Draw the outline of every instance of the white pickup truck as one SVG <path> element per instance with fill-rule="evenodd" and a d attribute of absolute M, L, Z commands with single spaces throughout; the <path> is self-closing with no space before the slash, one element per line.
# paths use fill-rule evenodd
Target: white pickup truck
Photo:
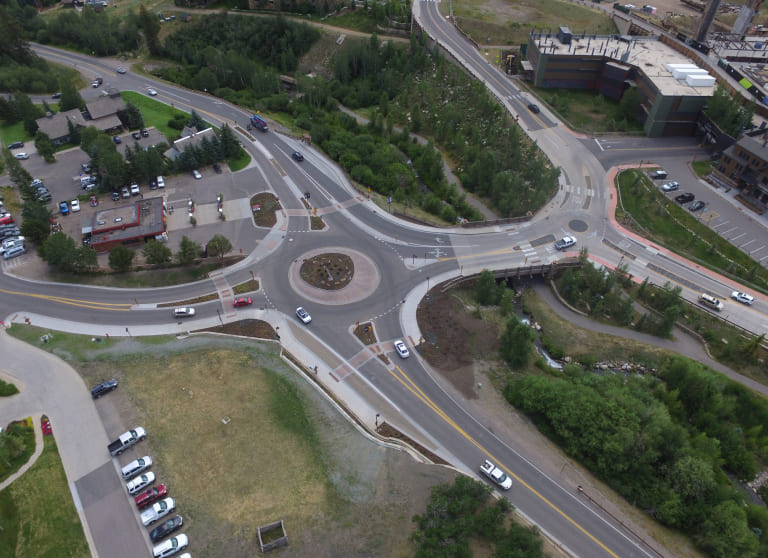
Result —
<path fill-rule="evenodd" d="M 503 472 L 500 468 L 496 466 L 489 460 L 486 460 L 480 468 L 480 471 L 500 487 L 505 490 L 509 490 L 512 485 L 512 479 Z"/>

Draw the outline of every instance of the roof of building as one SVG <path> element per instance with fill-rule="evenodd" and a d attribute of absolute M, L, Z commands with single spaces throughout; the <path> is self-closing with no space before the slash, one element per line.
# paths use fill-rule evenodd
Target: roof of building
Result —
<path fill-rule="evenodd" d="M 68 121 L 72 122 L 75 126 L 82 126 L 84 127 L 88 125 L 78 109 L 71 109 L 71 110 L 48 115 L 36 120 L 39 129 L 47 135 L 50 139 L 54 140 L 69 135 L 69 130 Z"/>
<path fill-rule="evenodd" d="M 742 147 L 759 158 L 763 161 L 768 162 L 768 141 L 760 137 L 753 137 L 746 135 L 742 135 L 734 144 Z M 731 150 L 733 146 L 732 147 L 727 150 Z"/>
<path fill-rule="evenodd" d="M 105 116 L 116 114 L 119 111 L 125 109 L 125 104 L 121 97 L 105 96 L 86 103 L 86 109 L 92 119 L 96 120 Z"/>
<path fill-rule="evenodd" d="M 532 34 L 538 48 L 543 54 L 564 56 L 585 57 L 589 56 L 609 58 L 621 63 L 634 66 L 641 70 L 664 96 L 712 96 L 715 90 L 715 85 L 696 87 L 687 84 L 685 80 L 676 80 L 666 66 L 668 64 L 693 64 L 693 61 L 666 45 L 655 37 L 643 37 L 612 35 L 601 36 L 584 34 L 572 35 L 571 44 L 562 44 L 555 34 Z"/>
<path fill-rule="evenodd" d="M 99 131 L 106 131 L 111 129 L 120 128 L 122 127 L 122 123 L 116 114 L 113 114 L 100 118 L 88 121 L 87 120 L 87 125 L 96 127 Z"/>
<path fill-rule="evenodd" d="M 193 145 L 198 146 L 205 137 L 211 140 L 215 134 L 215 130 L 212 128 L 208 128 L 199 132 L 195 132 L 193 128 L 188 128 L 186 126 L 182 132 L 182 137 L 174 141 L 172 147 L 165 152 L 164 156 L 174 161 L 178 155 L 185 150 L 188 146 Z M 190 135 L 183 135 L 186 133 Z"/>
<path fill-rule="evenodd" d="M 97 249 L 100 244 L 113 243 L 162 234 L 165 227 L 164 222 L 163 197 L 153 197 L 155 198 L 139 199 L 131 203 L 98 210 L 92 217 L 91 230 L 91 246 Z"/>

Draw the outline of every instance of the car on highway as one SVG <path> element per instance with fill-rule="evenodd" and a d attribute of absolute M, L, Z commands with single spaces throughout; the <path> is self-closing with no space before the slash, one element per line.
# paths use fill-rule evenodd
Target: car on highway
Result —
<path fill-rule="evenodd" d="M 533 103 L 531 103 L 527 105 L 527 107 L 532 113 L 536 114 L 540 113 L 540 109 L 538 105 Z"/>
<path fill-rule="evenodd" d="M 154 547 L 153 548 L 153 558 L 165 558 L 173 555 L 187 547 L 189 543 L 188 537 L 184 534 L 179 535 L 171 538 Z M 184 558 L 182 556 L 178 558 Z"/>
<path fill-rule="evenodd" d="M 92 87 L 95 88 L 97 88 L 103 84 L 103 78 L 99 77 L 97 77 L 92 83 Z"/>
<path fill-rule="evenodd" d="M 298 151 L 296 150 L 291 153 L 292 158 L 298 162 L 302 162 L 304 160 L 304 156 Z"/>
<path fill-rule="evenodd" d="M 695 212 L 700 210 L 704 208 L 706 204 L 702 201 L 700 200 L 696 200 L 690 204 L 688 208 L 691 212 Z"/>
<path fill-rule="evenodd" d="M 148 88 L 147 91 L 150 96 L 155 96 L 159 93 L 153 88 Z"/>
<path fill-rule="evenodd" d="M 24 160 L 29 159 L 29 154 L 25 152 L 15 153 L 14 157 L 19 160 Z"/>
<path fill-rule="evenodd" d="M 576 239 L 571 236 L 565 236 L 555 242 L 554 247 L 558 250 L 564 250 L 576 244 Z"/>
<path fill-rule="evenodd" d="M 310 323 L 312 319 L 309 313 L 302 307 L 298 307 L 296 310 L 296 314 L 299 319 L 305 324 L 309 324 Z"/>
<path fill-rule="evenodd" d="M 730 296 L 733 299 L 743 304 L 748 305 L 752 305 L 755 300 L 753 296 L 743 292 L 739 291 L 733 291 Z"/>
<path fill-rule="evenodd" d="M 156 543 L 180 528 L 183 524 L 183 519 L 181 515 L 176 515 L 154 528 L 149 534 L 150 540 L 154 543 Z"/>
<path fill-rule="evenodd" d="M 399 356 L 404 359 L 409 357 L 410 353 L 404 342 L 401 340 L 397 340 L 394 342 L 394 346 Z"/>
<path fill-rule="evenodd" d="M 16 149 L 24 147 L 24 142 L 22 141 L 17 141 L 12 143 L 7 147 L 10 149 Z"/>
<path fill-rule="evenodd" d="M 176 502 L 172 497 L 168 497 L 160 501 L 155 503 L 145 511 L 140 514 L 141 521 L 144 526 L 149 526 L 175 510 L 176 508 Z"/>
<path fill-rule="evenodd" d="M 695 199 L 695 195 L 692 193 L 684 193 L 679 195 L 674 198 L 676 202 L 680 204 L 684 204 L 692 201 Z"/>
<path fill-rule="evenodd" d="M 197 170 L 193 170 L 192 172 L 193 176 L 196 180 L 198 179 L 202 179 L 202 174 Z"/>
<path fill-rule="evenodd" d="M 146 488 L 150 485 L 155 481 L 155 475 L 151 470 L 130 481 L 126 485 L 129 495 L 134 495 Z"/>
<path fill-rule="evenodd" d="M 127 70 L 121 67 L 118 67 L 116 70 L 117 73 L 120 74 L 124 74 L 128 71 Z"/>
<path fill-rule="evenodd" d="M 236 307 L 247 306 L 252 304 L 252 298 L 250 297 L 237 297 L 239 298 L 235 298 L 233 302 L 233 306 Z"/>
<path fill-rule="evenodd" d="M 97 399 L 106 394 L 114 390 L 118 387 L 118 380 L 112 379 L 101 383 L 91 388 L 91 394 L 93 399 Z"/>
<path fill-rule="evenodd" d="M 80 203 L 78 199 L 75 199 L 70 202 L 71 210 L 73 212 L 79 212 L 80 210 Z"/>
<path fill-rule="evenodd" d="M 156 487 L 151 488 L 135 496 L 134 500 L 138 509 L 142 509 L 154 503 L 167 495 L 167 487 L 165 484 L 161 484 Z"/>
<path fill-rule="evenodd" d="M 191 307 L 179 307 L 174 309 L 174 317 L 178 318 L 185 317 L 190 317 L 195 315 L 195 309 Z"/>
<path fill-rule="evenodd" d="M 672 181 L 664 184 L 663 183 L 662 190 L 666 192 L 670 192 L 675 191 L 679 189 L 679 183 L 676 181 Z"/>
<path fill-rule="evenodd" d="M 69 202 L 63 201 L 59 203 L 60 214 L 63 215 L 68 215 L 70 211 L 68 203 Z"/>

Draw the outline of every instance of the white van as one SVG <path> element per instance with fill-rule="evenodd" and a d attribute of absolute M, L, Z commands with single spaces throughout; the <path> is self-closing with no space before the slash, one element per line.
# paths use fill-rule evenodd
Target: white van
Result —
<path fill-rule="evenodd" d="M 178 318 L 185 317 L 190 317 L 195 315 L 195 309 L 190 307 L 180 307 L 174 309 L 174 317 Z"/>
<path fill-rule="evenodd" d="M 121 472 L 124 480 L 128 480 L 148 469 L 153 464 L 151 456 L 145 456 L 135 460 L 122 468 Z"/>
<path fill-rule="evenodd" d="M 711 295 L 702 292 L 699 296 L 699 301 L 702 305 L 715 310 L 720 311 L 724 308 L 723 302 L 719 299 Z"/>

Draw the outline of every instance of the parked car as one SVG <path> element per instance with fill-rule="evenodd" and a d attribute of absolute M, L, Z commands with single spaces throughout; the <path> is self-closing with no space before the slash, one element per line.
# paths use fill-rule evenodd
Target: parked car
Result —
<path fill-rule="evenodd" d="M 14 220 L 12 216 L 8 215 L 0 217 L 0 225 L 4 225 L 13 224 Z"/>
<path fill-rule="evenodd" d="M 10 149 L 16 149 L 24 147 L 24 142 L 22 141 L 17 141 L 12 143 L 8 146 L 9 148 Z"/>
<path fill-rule="evenodd" d="M 183 524 L 183 519 L 181 515 L 176 515 L 154 528 L 150 533 L 150 539 L 153 543 L 161 540 L 180 528 Z"/>
<path fill-rule="evenodd" d="M 528 103 L 528 108 L 532 113 L 536 114 L 540 113 L 540 109 L 537 104 L 531 103 L 529 105 Z"/>
<path fill-rule="evenodd" d="M 157 185 L 159 189 L 165 188 L 165 184 L 164 179 L 162 176 L 157 176 Z"/>
<path fill-rule="evenodd" d="M 248 297 L 237 297 L 239 298 L 235 298 L 233 303 L 234 307 L 246 306 L 252 304 L 252 298 Z"/>
<path fill-rule="evenodd" d="M 129 190 L 127 187 L 123 187 L 121 190 L 121 197 L 125 199 L 130 198 L 130 194 L 131 195 Z"/>
<path fill-rule="evenodd" d="M 149 137 L 149 131 L 145 129 L 141 129 L 140 132 L 141 136 L 145 138 Z"/>
<path fill-rule="evenodd" d="M 394 346 L 399 356 L 404 359 L 409 357 L 410 355 L 409 351 L 405 344 L 402 340 L 397 340 L 394 342 Z"/>
<path fill-rule="evenodd" d="M 81 163 L 81 167 L 82 171 L 86 173 L 90 173 L 91 171 L 91 166 L 89 162 L 85 162 L 87 163 Z"/>
<path fill-rule="evenodd" d="M 556 241 L 554 247 L 558 250 L 564 250 L 576 244 L 576 239 L 571 236 L 566 236 Z"/>
<path fill-rule="evenodd" d="M 141 521 L 144 526 L 149 526 L 175 510 L 176 508 L 176 502 L 173 498 L 169 497 L 155 503 L 148 509 L 140 514 Z"/>
<path fill-rule="evenodd" d="M 302 307 L 298 307 L 296 310 L 296 314 L 299 319 L 305 324 L 309 324 L 310 323 L 312 319 L 309 313 Z"/>
<path fill-rule="evenodd" d="M 155 96 L 158 94 L 156 90 L 153 88 L 148 88 L 148 90 L 147 91 L 150 96 Z"/>
<path fill-rule="evenodd" d="M 119 201 L 120 199 L 120 194 L 117 192 L 112 192 L 111 195 L 111 199 L 114 201 Z"/>
<path fill-rule="evenodd" d="M 696 196 L 692 193 L 684 193 L 675 197 L 675 201 L 678 203 L 682 204 L 690 202 L 694 200 Z"/>
<path fill-rule="evenodd" d="M 118 144 L 122 143 L 120 136 L 113 136 L 113 140 L 115 144 Z"/>
<path fill-rule="evenodd" d="M 72 213 L 73 212 L 79 212 L 80 210 L 80 204 L 78 199 L 73 199 L 70 204 Z"/>
<path fill-rule="evenodd" d="M 151 471 L 149 471 L 132 480 L 127 483 L 127 490 L 130 495 L 134 495 L 147 487 L 155 481 L 155 474 Z"/>
<path fill-rule="evenodd" d="M 188 537 L 184 534 L 179 535 L 171 538 L 154 547 L 153 548 L 153 558 L 165 558 L 173 555 L 187 547 L 189 543 Z"/>
<path fill-rule="evenodd" d="M 668 192 L 675 191 L 679 189 L 679 184 L 676 180 L 671 182 L 665 183 L 662 187 L 662 191 Z"/>
<path fill-rule="evenodd" d="M 128 480 L 143 472 L 147 469 L 151 467 L 153 462 L 151 457 L 147 455 L 132 461 L 121 469 L 121 473 L 124 480 Z"/>
<path fill-rule="evenodd" d="M 130 191 L 131 195 L 135 196 L 140 195 L 140 190 L 139 186 L 135 183 L 132 183 L 130 187 Z"/>
<path fill-rule="evenodd" d="M 746 293 L 738 291 L 733 291 L 731 294 L 731 298 L 743 304 L 748 305 L 752 305 L 754 302 L 754 297 Z"/>
<path fill-rule="evenodd" d="M 131 134 L 134 140 L 139 140 L 141 139 L 141 135 L 139 131 L 136 131 Z"/>
<path fill-rule="evenodd" d="M 66 201 L 62 201 L 59 205 L 61 215 L 68 215 L 70 211 L 68 203 Z"/>
<path fill-rule="evenodd" d="M 691 212 L 695 212 L 700 210 L 704 208 L 706 204 L 702 201 L 700 200 L 696 200 L 690 204 L 688 208 Z"/>
<path fill-rule="evenodd" d="M 19 152 L 21 153 L 17 153 L 14 155 L 16 159 L 20 160 L 24 160 L 29 159 L 29 154 L 25 152 Z"/>
<path fill-rule="evenodd" d="M 214 163 L 212 167 L 215 173 L 220 174 L 222 173 L 222 169 L 220 165 L 218 163 Z"/>
<path fill-rule="evenodd" d="M 304 156 L 298 151 L 296 151 L 296 150 L 292 152 L 292 158 L 298 162 L 300 162 L 304 160 Z"/>
<path fill-rule="evenodd" d="M 158 189 L 157 183 L 155 179 L 151 179 L 149 182 L 149 189 L 153 191 Z"/>
<path fill-rule="evenodd" d="M 23 245 L 21 246 L 15 246 L 6 250 L 3 254 L 3 258 L 7 260 L 25 254 L 26 250 Z"/>
<path fill-rule="evenodd" d="M 96 195 L 91 195 L 89 199 L 89 202 L 91 207 L 95 207 L 98 206 L 98 199 Z"/>
<path fill-rule="evenodd" d="M 114 390 L 118 387 L 118 380 L 112 379 L 101 383 L 91 389 L 91 394 L 93 399 L 97 399 L 106 394 Z"/>
<path fill-rule="evenodd" d="M 194 178 L 197 179 L 202 179 L 202 174 L 197 170 L 193 170 L 192 173 Z"/>
<path fill-rule="evenodd" d="M 660 169 L 653 171 L 649 174 L 652 179 L 662 179 L 667 178 L 668 175 L 667 171 Z"/>
<path fill-rule="evenodd" d="M 151 488 L 134 497 L 137 508 L 142 509 L 162 498 L 167 495 L 167 487 L 164 483 L 155 487 Z"/>

